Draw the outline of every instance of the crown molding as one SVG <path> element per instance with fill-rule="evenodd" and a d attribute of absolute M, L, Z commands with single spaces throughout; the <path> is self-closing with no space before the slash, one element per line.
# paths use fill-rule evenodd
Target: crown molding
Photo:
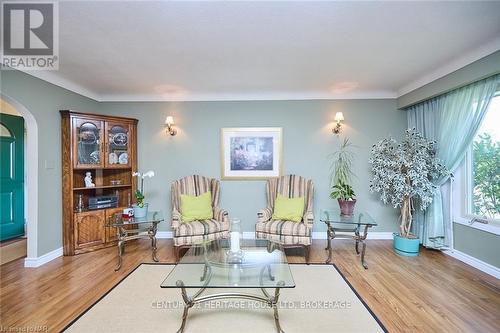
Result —
<path fill-rule="evenodd" d="M 222 101 L 268 101 L 291 100 L 338 100 L 361 99 L 396 99 L 397 95 L 395 91 L 384 90 L 360 91 L 340 94 L 338 93 L 307 91 L 301 92 L 257 92 L 247 93 L 219 94 L 215 93 L 209 94 L 196 94 L 180 96 L 167 96 L 160 94 L 111 94 L 105 95 L 99 94 L 69 80 L 61 77 L 54 72 L 46 71 L 30 71 L 22 70 L 22 72 L 75 93 L 99 102 L 199 102 Z"/>
<path fill-rule="evenodd" d="M 488 43 L 461 56 L 456 58 L 448 63 L 446 65 L 427 73 L 419 78 L 405 85 L 398 90 L 397 97 L 400 97 L 423 86 L 458 70 L 499 50 L 500 50 L 500 37 Z"/>
<path fill-rule="evenodd" d="M 111 94 L 105 95 L 99 94 L 70 80 L 61 77 L 54 72 L 50 71 L 35 71 L 19 70 L 22 72 L 42 80 L 98 102 L 198 102 L 221 101 L 268 101 L 291 100 L 338 100 L 361 99 L 394 99 L 398 97 L 395 91 L 383 90 L 361 91 L 345 93 L 337 93 L 308 91 L 300 92 L 253 92 L 249 93 L 219 94 L 215 93 L 209 94 L 196 94 L 180 96 L 167 96 L 160 94 Z"/>
<path fill-rule="evenodd" d="M 325 93 L 324 92 L 268 92 L 221 94 L 195 94 L 179 97 L 171 97 L 157 94 L 133 95 L 101 95 L 99 101 L 104 102 L 187 102 L 220 101 L 268 101 L 291 100 L 337 100 L 360 99 L 394 99 L 397 97 L 395 92 L 391 91 L 364 91 L 342 94 Z"/>

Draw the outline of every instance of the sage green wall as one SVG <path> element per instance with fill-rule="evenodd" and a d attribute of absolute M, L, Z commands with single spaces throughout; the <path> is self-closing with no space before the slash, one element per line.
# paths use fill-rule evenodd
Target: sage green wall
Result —
<path fill-rule="evenodd" d="M 457 250 L 483 261 L 500 269 L 500 236 L 460 224 L 454 222 L 454 248 Z"/>
<path fill-rule="evenodd" d="M 315 213 L 319 216 L 319 208 L 337 205 L 328 198 L 329 161 L 326 156 L 336 149 L 342 138 L 331 134 L 335 112 L 344 111 L 345 119 L 344 134 L 350 137 L 357 147 L 354 171 L 359 177 L 353 181 L 358 194 L 358 209 L 368 210 L 380 224 L 374 231 L 396 231 L 397 211 L 380 203 L 377 196 L 368 193 L 369 171 L 368 158 L 371 145 L 380 138 L 389 134 L 400 137 L 406 125 L 406 114 L 396 110 L 396 100 L 283 101 L 152 103 L 100 103 L 20 72 L 16 71 L 0 71 L 0 91 L 25 106 L 34 116 L 38 124 L 39 174 L 38 257 L 62 246 L 61 177 L 60 109 L 72 109 L 80 111 L 135 117 L 139 119 L 139 163 L 141 170 L 154 169 L 158 175 L 146 184 L 148 198 L 153 208 L 163 210 L 168 219 L 170 210 L 169 189 L 172 181 L 183 176 L 195 173 L 220 178 L 220 127 L 272 126 L 283 127 L 284 173 L 296 173 L 313 179 L 316 185 Z M 223 181 L 222 185 L 221 204 L 230 211 L 231 215 L 243 219 L 244 231 L 253 231 L 257 209 L 265 207 L 265 183 L 261 181 Z M 164 132 L 163 123 L 167 114 L 174 114 L 179 134 L 172 138 Z M 315 230 L 321 232 L 325 228 L 317 222 Z M 169 230 L 168 223 L 161 225 L 161 230 Z"/>
<path fill-rule="evenodd" d="M 138 118 L 138 155 L 140 170 L 154 169 L 156 177 L 146 183 L 147 197 L 153 209 L 160 209 L 170 215 L 170 184 L 178 178 L 195 173 L 220 179 L 220 129 L 224 127 L 283 127 L 283 152 L 284 172 L 298 174 L 313 179 L 316 187 L 315 212 L 318 218 L 320 209 L 339 205 L 329 199 L 329 161 L 327 156 L 337 148 L 342 138 L 332 134 L 333 120 L 336 112 L 343 111 L 345 119 L 344 133 L 356 144 L 354 170 L 358 177 L 353 183 L 358 195 L 358 209 L 369 211 L 380 224 L 374 231 L 396 231 L 397 211 L 381 204 L 377 196 L 369 193 L 368 186 L 370 175 L 368 161 L 371 145 L 389 133 L 399 138 L 406 126 L 406 113 L 396 110 L 396 100 L 339 100 L 335 101 L 256 101 L 234 102 L 194 102 L 174 103 L 150 102 L 142 103 L 116 102 L 101 103 L 101 113 Z M 221 185 L 221 206 L 229 211 L 231 216 L 241 218 L 244 231 L 254 231 L 256 212 L 265 206 L 265 181 L 223 181 Z M 178 132 L 174 138 L 164 132 L 163 123 L 167 115 L 174 115 Z M 316 219 L 315 231 L 326 230 Z M 163 224 L 160 230 L 170 230 Z"/>
<path fill-rule="evenodd" d="M 59 109 L 75 109 L 83 111 L 94 112 L 99 109 L 99 104 L 95 101 L 26 74 L 18 71 L 10 70 L 1 70 L 0 75 L 0 91 L 21 104 L 32 113 L 36 120 L 38 127 L 38 152 L 39 156 L 38 165 L 38 200 L 38 242 L 37 249 L 38 257 L 62 246 L 61 164 L 60 118 Z"/>
<path fill-rule="evenodd" d="M 500 73 L 500 50 L 499 50 L 449 74 L 427 84 L 404 95 L 400 96 L 397 100 L 398 108 L 401 109 L 447 92 L 454 89 L 490 76 L 495 74 Z"/>

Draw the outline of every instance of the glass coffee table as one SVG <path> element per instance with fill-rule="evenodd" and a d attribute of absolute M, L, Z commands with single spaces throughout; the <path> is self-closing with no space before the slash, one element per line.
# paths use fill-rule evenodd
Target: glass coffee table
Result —
<path fill-rule="evenodd" d="M 183 332 L 185 328 L 189 309 L 197 304 L 210 301 L 224 299 L 245 299 L 266 304 L 273 309 L 276 328 L 278 332 L 283 332 L 280 325 L 278 311 L 278 304 L 281 288 L 294 288 L 295 284 L 281 244 L 276 243 L 265 240 L 241 240 L 240 251 L 236 252 L 230 252 L 230 244 L 228 240 L 206 241 L 198 245 L 191 247 L 162 283 L 161 288 L 179 288 L 185 305 L 181 325 L 178 332 Z M 227 289 L 227 292 L 204 294 L 212 288 Z M 255 293 L 249 293 L 237 292 L 240 288 L 255 289 Z M 186 289 L 196 289 L 192 295 L 188 295 Z M 266 290 L 274 288 L 274 292 Z"/>
<path fill-rule="evenodd" d="M 362 243 L 361 258 L 361 262 L 364 268 L 368 269 L 365 259 L 366 245 L 365 241 L 368 233 L 368 229 L 378 224 L 374 220 L 367 212 L 356 212 L 351 216 L 341 215 L 338 210 L 322 210 L 320 221 L 327 225 L 327 246 L 324 250 L 328 250 L 328 257 L 325 263 L 330 263 L 332 258 L 332 250 L 331 241 L 336 238 L 351 238 L 355 240 L 355 249 L 357 254 L 360 254 L 359 247 L 359 243 Z M 337 232 L 343 232 L 353 233 L 352 235 L 348 234 L 337 234 Z M 362 234 L 361 233 L 362 228 L 364 230 Z"/>

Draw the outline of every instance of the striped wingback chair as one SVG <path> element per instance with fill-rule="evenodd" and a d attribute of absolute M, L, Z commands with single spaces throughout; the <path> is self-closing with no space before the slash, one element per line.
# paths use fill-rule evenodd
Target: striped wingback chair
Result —
<path fill-rule="evenodd" d="M 171 187 L 172 220 L 171 225 L 173 230 L 174 242 L 174 246 L 176 261 L 178 261 L 181 249 L 190 247 L 192 245 L 205 240 L 214 240 L 222 238 L 227 238 L 230 226 L 228 214 L 226 211 L 218 207 L 219 202 L 220 184 L 218 180 L 198 175 L 193 175 L 185 177 L 174 182 Z M 182 222 L 182 215 L 180 202 L 181 194 L 198 196 L 211 190 L 213 213 L 213 218 L 209 220 L 205 220 L 193 221 L 185 223 Z"/>
<path fill-rule="evenodd" d="M 306 262 L 309 263 L 309 255 L 312 236 L 312 230 L 314 221 L 313 208 L 313 204 L 314 186 L 312 181 L 296 175 L 288 175 L 277 178 L 269 179 L 266 186 L 267 198 L 267 207 L 257 213 L 258 219 L 256 225 L 256 238 L 278 241 L 288 247 L 301 247 L 304 249 Z M 291 198 L 300 197 L 304 197 L 305 207 L 302 221 L 298 223 L 297 222 L 281 220 L 272 220 L 275 200 L 278 194 Z"/>

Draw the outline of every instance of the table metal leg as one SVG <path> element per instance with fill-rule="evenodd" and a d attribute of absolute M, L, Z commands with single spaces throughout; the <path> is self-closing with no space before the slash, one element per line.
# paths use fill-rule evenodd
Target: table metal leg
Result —
<path fill-rule="evenodd" d="M 366 244 L 363 239 L 362 243 L 361 260 L 361 262 L 364 268 L 367 269 L 368 269 L 368 267 L 366 263 L 365 262 L 365 256 Z"/>
<path fill-rule="evenodd" d="M 329 226 L 327 232 L 327 245 L 326 250 L 328 250 L 328 257 L 326 261 L 327 264 L 331 262 L 332 256 L 332 248 L 331 243 L 335 236 L 334 231 L 333 233 Z"/>
<path fill-rule="evenodd" d="M 185 329 L 189 311 L 189 309 L 196 304 L 214 300 L 225 299 L 246 299 L 265 303 L 273 309 L 274 318 L 276 329 L 278 333 L 285 333 L 281 327 L 279 319 L 278 305 L 281 288 L 286 284 L 282 281 L 279 281 L 276 285 L 274 296 L 269 295 L 265 288 L 261 288 L 262 291 L 265 297 L 257 295 L 240 293 L 222 293 L 200 296 L 206 287 L 201 288 L 194 296 L 188 296 L 184 285 L 183 281 L 179 280 L 176 283 L 177 287 L 181 288 L 181 294 L 184 302 L 184 306 L 181 325 L 177 332 L 178 333 L 183 333 Z M 207 282 L 210 280 L 211 274 L 210 268 L 208 268 L 209 272 Z M 265 266 L 261 271 L 261 278 L 262 280 L 262 275 L 266 269 Z"/>
<path fill-rule="evenodd" d="M 157 257 L 157 240 L 155 236 L 153 236 L 151 237 L 152 243 L 152 257 L 153 261 L 157 262 L 159 261 Z"/>
<path fill-rule="evenodd" d="M 270 280 L 273 281 L 275 280 L 275 276 L 273 274 L 272 276 L 271 267 L 270 265 L 267 265 L 267 270 Z"/>
<path fill-rule="evenodd" d="M 194 305 L 193 300 L 188 296 L 183 282 L 179 280 L 179 281 L 176 282 L 176 285 L 181 288 L 181 293 L 184 303 L 184 308 L 182 318 L 182 322 L 180 327 L 177 332 L 177 333 L 181 333 L 185 331 L 184 330 L 187 319 L 189 309 Z"/>
<path fill-rule="evenodd" d="M 152 257 L 153 261 L 158 262 L 157 253 L 157 241 L 156 237 L 157 229 L 157 223 L 153 223 L 153 224 L 150 230 L 148 230 L 148 234 L 151 239 L 152 245 Z"/>
<path fill-rule="evenodd" d="M 278 305 L 280 293 L 280 288 L 278 287 L 276 288 L 275 289 L 275 294 L 273 298 L 272 297 L 271 302 L 274 312 L 274 317 L 276 328 L 278 333 L 284 333 L 284 332 L 280 325 L 278 309 Z M 283 281 L 281 281 L 277 284 L 280 285 L 284 285 Z"/>
<path fill-rule="evenodd" d="M 124 245 L 124 242 L 121 238 L 118 242 L 118 264 L 116 268 L 115 267 L 115 271 L 117 271 L 121 268 L 122 264 L 123 249 Z"/>
<path fill-rule="evenodd" d="M 359 240 L 362 244 L 361 259 L 362 266 L 366 269 L 368 269 L 368 266 L 365 261 L 366 243 L 365 241 L 367 237 L 367 234 L 369 226 L 367 224 L 364 229 L 364 232 L 362 236 L 359 236 Z"/>
<path fill-rule="evenodd" d="M 359 232 L 359 228 L 357 228 L 355 232 L 355 246 L 356 254 L 360 255 L 359 248 L 360 236 Z"/>

